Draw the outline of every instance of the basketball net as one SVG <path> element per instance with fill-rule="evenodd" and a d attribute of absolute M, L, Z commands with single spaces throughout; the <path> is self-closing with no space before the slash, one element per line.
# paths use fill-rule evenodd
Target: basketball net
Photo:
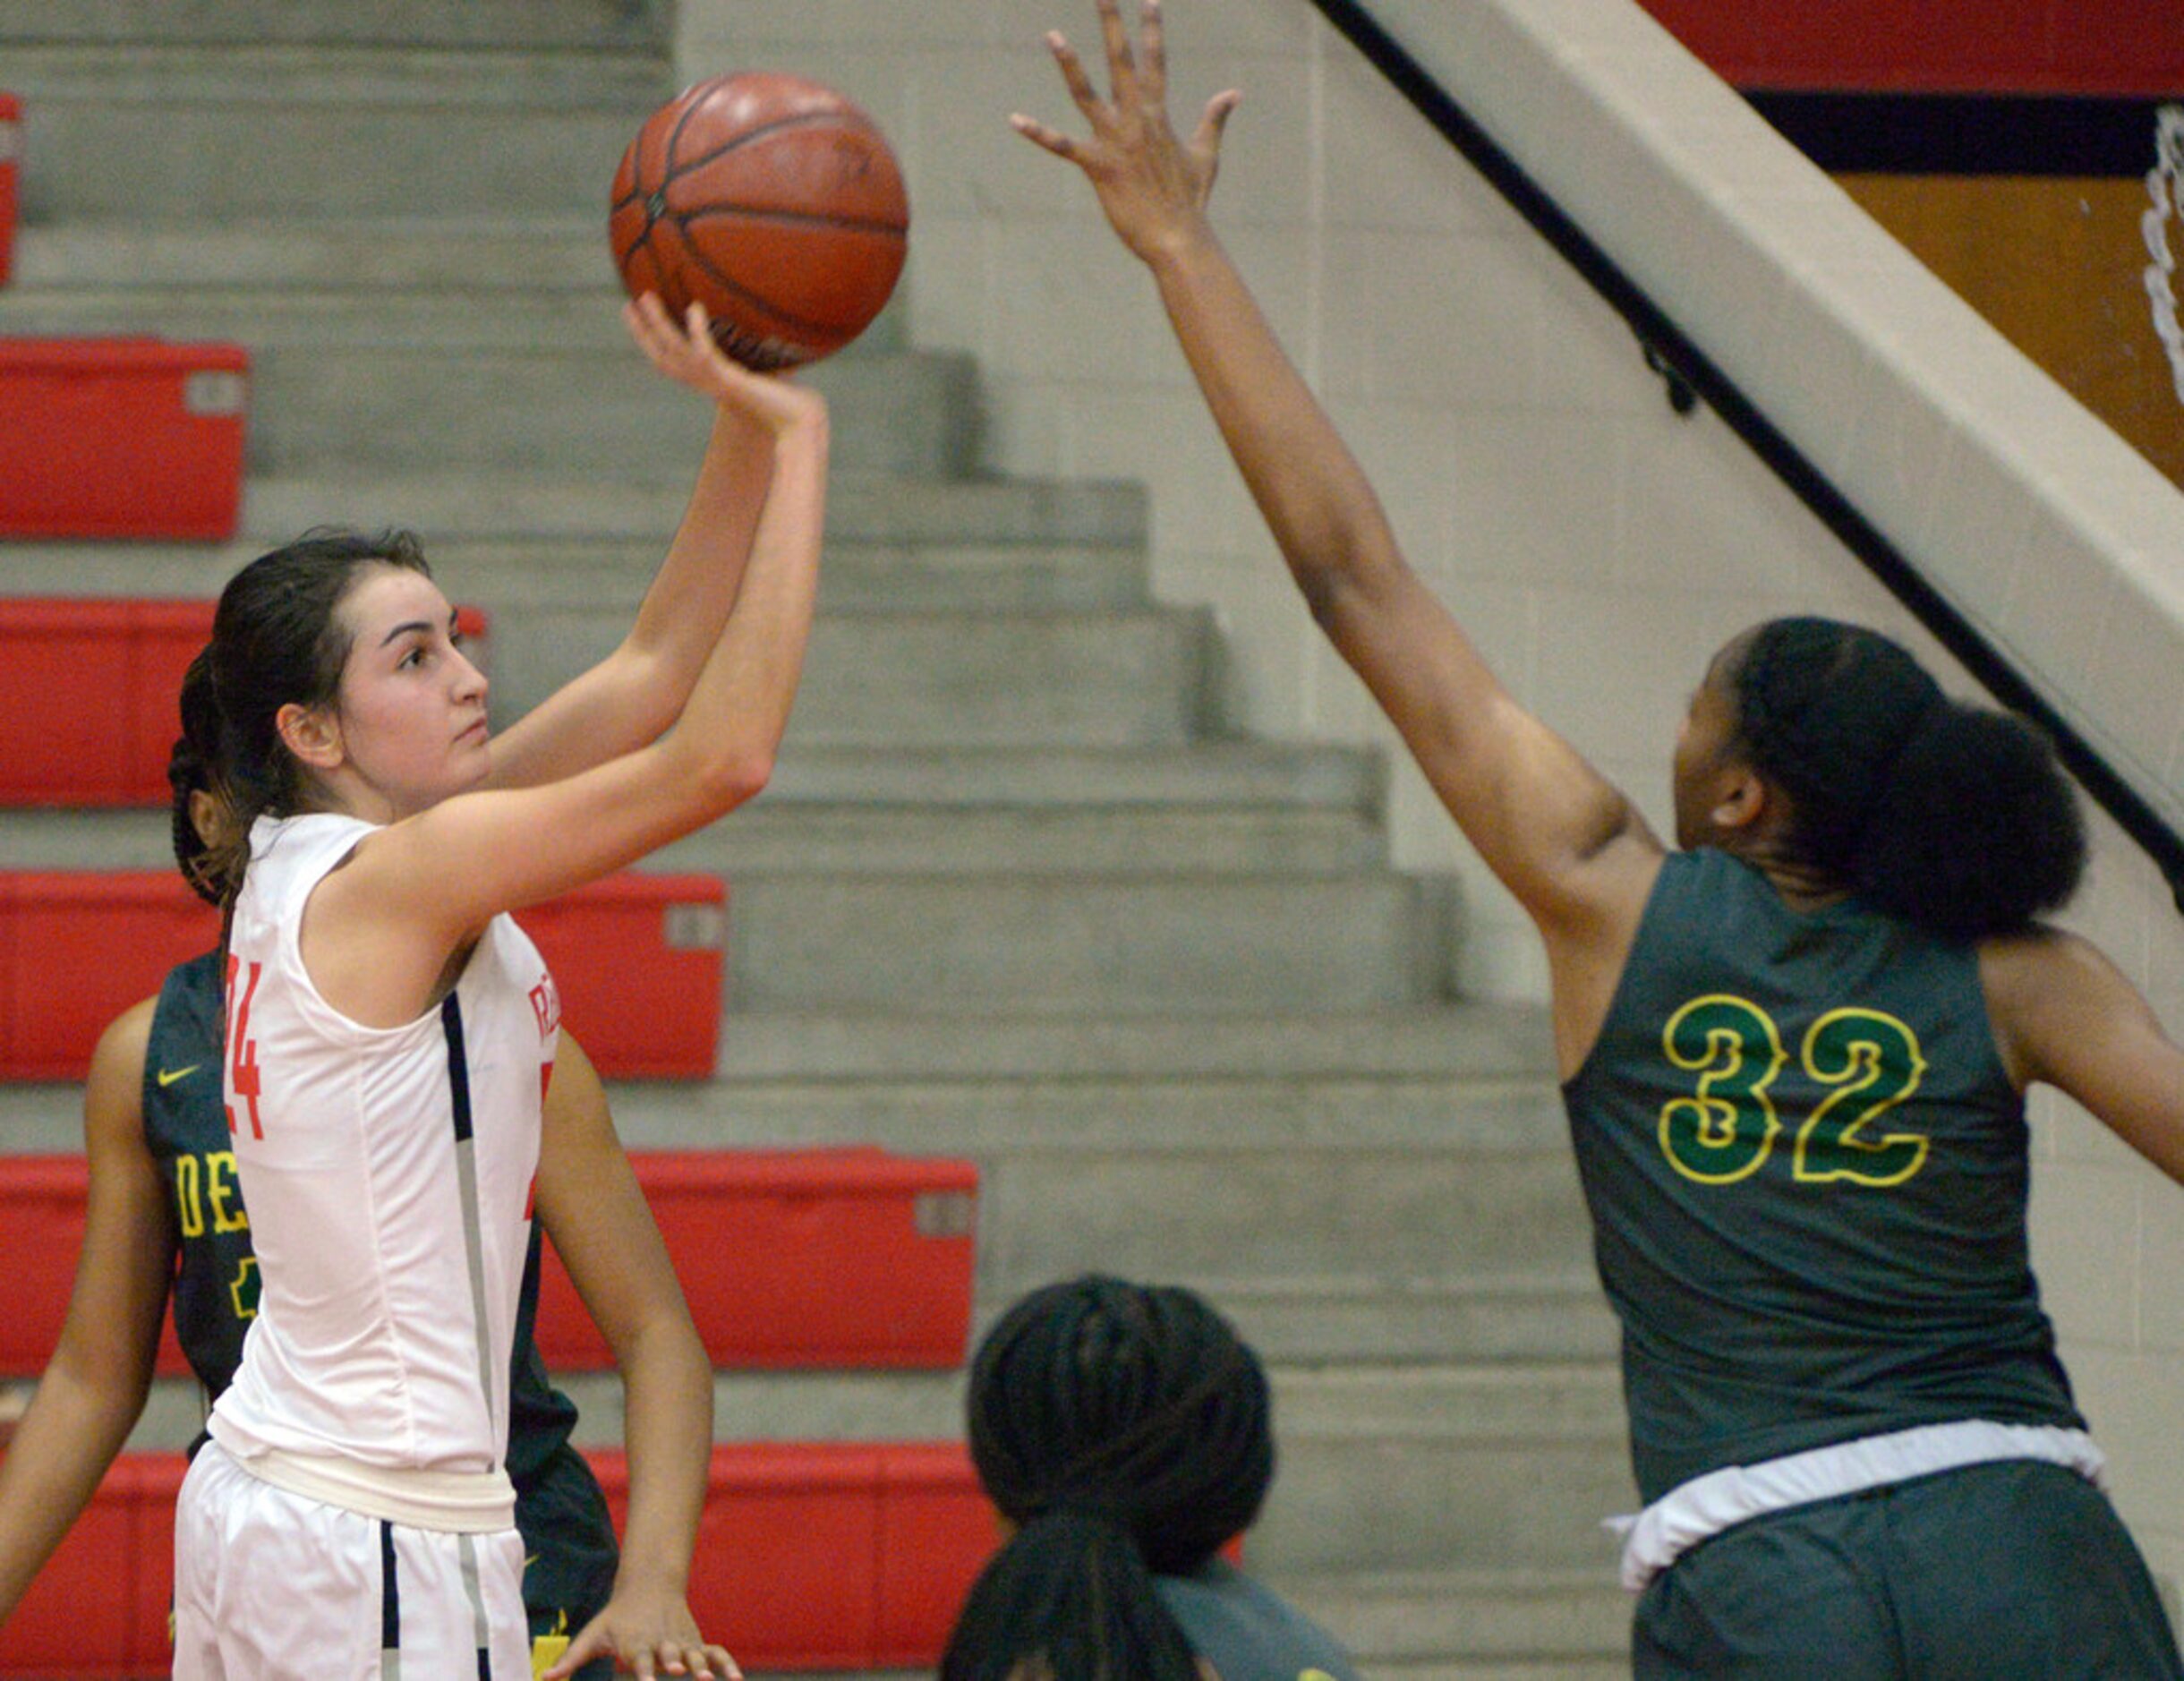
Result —
<path fill-rule="evenodd" d="M 2184 401 L 2184 326 L 2179 323 L 2179 302 L 2173 284 L 2177 260 L 2169 245 L 2168 226 L 2184 209 L 2180 204 L 2180 175 L 2184 174 L 2184 106 L 2171 104 L 2158 109 L 2156 127 L 2156 163 L 2146 178 L 2153 206 L 2142 215 L 2142 230 L 2151 260 L 2143 274 L 2151 303 L 2154 327 L 2167 353 L 2180 403 Z"/>

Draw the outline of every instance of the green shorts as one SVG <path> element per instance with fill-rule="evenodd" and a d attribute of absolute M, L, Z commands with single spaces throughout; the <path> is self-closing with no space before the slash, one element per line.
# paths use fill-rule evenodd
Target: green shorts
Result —
<path fill-rule="evenodd" d="M 2184 1677 L 2176 1642 L 2139 1553 L 2104 1496 L 2073 1471 L 2041 1462 L 2008 1461 L 1966 1467 L 1751 1519 L 1699 1544 L 1651 1583 L 1637 1602 L 1633 1643 L 1634 1681 L 1686 1677 L 1767 1677 L 1769 1681 L 2066 1681 Z"/>

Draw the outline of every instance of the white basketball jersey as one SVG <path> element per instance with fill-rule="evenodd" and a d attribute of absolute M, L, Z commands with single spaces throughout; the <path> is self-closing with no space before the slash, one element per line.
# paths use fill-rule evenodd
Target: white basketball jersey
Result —
<path fill-rule="evenodd" d="M 555 1053 L 559 1010 L 550 978 L 533 944 L 506 916 L 494 917 L 444 1004 L 399 1028 L 363 1027 L 331 1008 L 306 976 L 298 935 L 309 894 L 374 826 L 343 815 L 311 815 L 256 823 L 245 885 L 233 917 L 227 968 L 224 1096 L 260 1280 L 260 1303 L 235 1381 L 215 1404 L 210 1432 L 243 1463 L 269 1449 L 387 1467 L 478 1472 L 499 1468 L 506 1451 L 511 1341 L 525 1258 L 544 1079 Z"/>

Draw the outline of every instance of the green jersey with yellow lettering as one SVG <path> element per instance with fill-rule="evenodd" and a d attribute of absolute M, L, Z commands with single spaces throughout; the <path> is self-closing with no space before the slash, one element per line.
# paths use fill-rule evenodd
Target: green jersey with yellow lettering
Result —
<path fill-rule="evenodd" d="M 1666 859 L 1597 1045 L 1564 1091 L 1604 1287 L 1620 1321 L 1634 1472 L 1646 1501 L 1704 1472 L 1914 1426 L 1967 1419 L 2082 1428 L 2027 1260 L 2026 1114 L 1993 1042 L 1975 947 L 1944 942 L 1849 899 L 1812 912 L 1791 909 L 1761 872 L 1712 848 Z"/>
<path fill-rule="evenodd" d="M 221 1096 L 222 1006 L 218 952 L 210 952 L 173 969 L 163 986 L 150 1027 L 142 1092 L 147 1144 L 175 1200 L 180 1259 L 172 1291 L 175 1327 L 184 1355 L 211 1398 L 232 1382 L 259 1295 L 256 1267 Z M 574 1634 L 603 1606 L 611 1590 L 619 1553 L 603 1496 L 589 1468 L 569 1442 L 577 1410 L 549 1380 L 532 1336 L 539 1284 L 540 1233 L 533 1224 L 513 1350 L 508 1468 L 516 1492 L 516 1523 L 527 1549 L 523 1592 L 542 1654 L 559 1656 L 560 1637 Z M 579 1671 L 582 1681 L 603 1681 L 612 1664 L 603 1660 Z"/>

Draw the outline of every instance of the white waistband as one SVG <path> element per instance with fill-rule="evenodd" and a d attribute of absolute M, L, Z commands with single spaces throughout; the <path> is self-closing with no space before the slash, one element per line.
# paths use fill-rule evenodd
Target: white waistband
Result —
<path fill-rule="evenodd" d="M 2016 1425 L 1974 1420 L 1921 1427 L 1839 1443 L 1745 1466 L 1728 1465 L 1680 1484 L 1637 1515 L 1607 1519 L 1604 1526 L 1624 1537 L 1620 1578 L 1625 1588 L 1635 1592 L 1696 1543 L 1753 1516 L 1975 1463 L 2016 1458 L 2061 1464 L 2103 1487 L 2106 1460 L 2086 1431 L 2058 1427 Z"/>
<path fill-rule="evenodd" d="M 495 1533 L 515 1528 L 515 1489 L 504 1468 L 475 1472 L 369 1465 L 345 1458 L 304 1455 L 269 1448 L 247 1454 L 226 1448 L 235 1466 L 262 1481 L 304 1498 L 405 1526 L 432 1531 L 465 1533 Z"/>

